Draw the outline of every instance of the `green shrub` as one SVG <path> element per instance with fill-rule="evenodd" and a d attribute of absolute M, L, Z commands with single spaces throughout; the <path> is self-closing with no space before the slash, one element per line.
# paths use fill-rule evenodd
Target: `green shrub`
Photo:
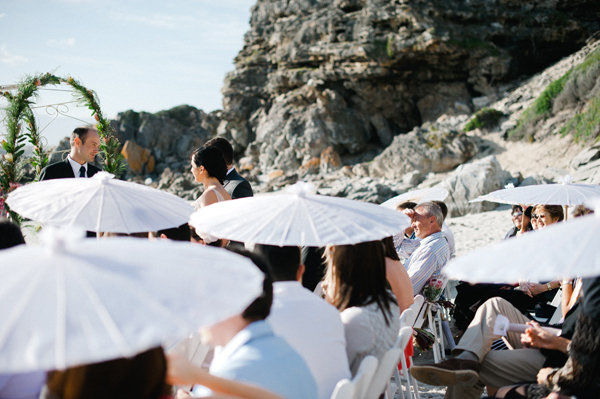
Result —
<path fill-rule="evenodd" d="M 476 129 L 487 128 L 491 128 L 497 125 L 499 120 L 503 115 L 503 113 L 495 109 L 491 108 L 484 108 L 477 112 L 471 120 L 467 124 L 464 129 L 465 133 Z"/>
<path fill-rule="evenodd" d="M 597 78 L 600 64 L 600 49 L 596 49 L 586 57 L 584 61 L 570 70 L 557 80 L 548 85 L 531 106 L 524 111 L 518 121 L 516 128 L 508 133 L 509 138 L 518 140 L 524 138 L 532 141 L 535 127 L 540 120 L 544 119 L 552 112 L 556 112 L 568 107 L 574 106 L 589 94 L 594 86 L 592 82 Z M 594 132 L 598 128 L 594 126 L 585 126 L 586 121 L 591 122 L 597 119 L 597 102 L 593 102 L 585 112 L 577 115 L 566 124 L 559 132 L 564 135 L 573 130 L 575 140 L 587 139 L 588 137 L 595 136 Z"/>
<path fill-rule="evenodd" d="M 591 140 L 598 141 L 600 138 L 600 96 L 598 96 L 591 100 L 589 106 L 582 112 L 576 115 L 567 122 L 559 131 L 563 137 L 569 133 L 572 133 L 575 141 L 579 142 Z"/>

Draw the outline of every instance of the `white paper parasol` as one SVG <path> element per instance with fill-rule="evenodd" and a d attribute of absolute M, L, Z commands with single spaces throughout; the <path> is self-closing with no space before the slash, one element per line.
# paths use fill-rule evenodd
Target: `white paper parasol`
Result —
<path fill-rule="evenodd" d="M 471 202 L 487 201 L 517 205 L 531 205 L 535 204 L 558 205 L 570 206 L 583 204 L 592 201 L 596 198 L 600 197 L 600 185 L 571 184 L 573 177 L 566 175 L 559 184 L 548 184 L 534 185 L 498 190 L 470 201 Z"/>
<path fill-rule="evenodd" d="M 431 201 L 444 201 L 449 193 L 446 189 L 439 187 L 433 187 L 429 188 L 417 190 L 413 190 L 397 196 L 390 199 L 381 204 L 381 206 L 396 210 L 397 205 L 408 201 L 417 203 Z"/>
<path fill-rule="evenodd" d="M 287 245 L 314 246 L 353 244 L 382 239 L 402 231 L 410 225 L 410 220 L 406 215 L 373 204 L 341 198 L 310 194 L 312 185 L 301 182 L 286 189 L 284 193 L 264 195 L 221 202 L 200 209 L 192 215 L 190 222 L 197 230 L 222 238 L 238 241 L 283 246 Z"/>
<path fill-rule="evenodd" d="M 150 241 L 136 238 L 88 239 L 69 240 L 55 234 L 51 241 L 39 246 L 20 246 L 0 251 L 0 373 L 15 373 L 36 370 L 49 370 L 129 356 L 158 345 L 165 340 L 185 337 L 202 325 L 209 325 L 243 311 L 262 291 L 263 273 L 246 258 L 222 249 L 165 240 Z"/>
<path fill-rule="evenodd" d="M 560 278 L 588 277 L 600 275 L 600 206 L 596 206 L 596 214 L 554 224 L 538 231 L 529 232 L 520 237 L 507 240 L 495 245 L 480 249 L 450 261 L 442 271 L 450 278 L 476 283 L 513 283 L 524 280 L 533 281 L 548 281 Z"/>
<path fill-rule="evenodd" d="M 9 195 L 6 202 L 12 210 L 27 218 L 55 226 L 78 226 L 89 231 L 123 233 L 131 233 L 153 231 L 179 226 L 187 222 L 194 208 L 184 200 L 172 194 L 136 183 L 113 179 L 114 175 L 104 172 L 100 172 L 88 179 L 57 179 L 39 182 L 20 187 Z"/>

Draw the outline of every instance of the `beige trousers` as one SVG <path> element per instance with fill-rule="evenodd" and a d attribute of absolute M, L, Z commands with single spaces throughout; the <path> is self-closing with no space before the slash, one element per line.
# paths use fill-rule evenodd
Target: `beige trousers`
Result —
<path fill-rule="evenodd" d="M 545 358 L 537 349 L 527 349 L 522 347 L 519 333 L 508 333 L 507 340 L 515 350 L 491 351 L 493 341 L 502 337 L 493 334 L 493 328 L 498 314 L 504 315 L 513 323 L 526 324 L 529 320 L 522 313 L 503 298 L 491 298 L 478 308 L 475 316 L 454 350 L 452 355 L 457 355 L 464 350 L 476 353 L 481 363 L 480 379 L 476 385 L 466 387 L 460 386 L 448 387 L 445 399 L 479 399 L 486 385 L 497 388 L 521 382 L 535 381 L 538 371 L 542 368 Z"/>

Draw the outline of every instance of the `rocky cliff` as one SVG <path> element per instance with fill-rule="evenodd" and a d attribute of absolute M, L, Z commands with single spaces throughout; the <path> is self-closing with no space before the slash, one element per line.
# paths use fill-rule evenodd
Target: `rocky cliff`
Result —
<path fill-rule="evenodd" d="M 113 122 L 130 163 L 129 177 L 194 200 L 201 192 L 187 171 L 190 151 L 217 134 L 230 139 L 237 153 L 237 169 L 251 181 L 256 193 L 276 190 L 299 179 L 313 182 L 320 193 L 379 203 L 410 189 L 441 185 L 453 192 L 448 201 L 453 215 L 485 210 L 494 205 L 469 205 L 468 200 L 511 183 L 515 185 L 553 181 L 570 172 L 580 181 L 600 184 L 600 150 L 593 146 L 600 131 L 600 44 L 592 33 L 600 29 L 600 2 L 589 0 L 566 1 L 476 0 L 464 1 L 376 0 L 259 0 L 252 10 L 251 29 L 245 36 L 245 44 L 235 60 L 236 69 L 225 77 L 223 111 L 208 114 L 187 105 L 155 114 L 124 112 Z"/>
<path fill-rule="evenodd" d="M 244 47 L 235 60 L 237 70 L 227 75 L 223 90 L 224 108 L 217 134 L 233 139 L 239 152 L 245 151 L 244 167 L 259 168 L 264 175 L 279 170 L 286 172 L 315 161 L 324 149 L 332 146 L 344 164 L 368 161 L 391 144 L 394 138 L 444 114 L 450 116 L 467 114 L 503 95 L 514 79 L 537 72 L 580 48 L 594 31 L 598 30 L 600 5 L 597 1 L 443 0 L 259 0 L 252 9 L 251 30 L 246 34 Z M 443 169 L 449 171 L 457 162 L 449 162 Z M 459 160 L 470 152 L 460 150 Z"/>

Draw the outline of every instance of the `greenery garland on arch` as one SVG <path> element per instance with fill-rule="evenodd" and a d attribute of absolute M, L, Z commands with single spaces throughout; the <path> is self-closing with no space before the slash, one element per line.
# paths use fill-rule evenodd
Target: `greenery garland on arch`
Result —
<path fill-rule="evenodd" d="M 29 161 L 35 168 L 35 182 L 39 179 L 41 171 L 47 164 L 48 156 L 43 147 L 43 138 L 39 133 L 33 112 L 30 107 L 33 103 L 32 98 L 37 97 L 37 89 L 42 86 L 64 83 L 72 87 L 74 96 L 78 103 L 90 109 L 97 122 L 96 127 L 100 136 L 100 154 L 104 164 L 103 169 L 119 177 L 125 172 L 124 157 L 118 150 L 120 144 L 117 138 L 113 135 L 114 129 L 101 111 L 97 94 L 93 91 L 86 88 L 78 81 L 71 77 L 61 78 L 49 73 L 25 77 L 17 86 L 17 93 L 13 94 L 7 91 L 0 93 L 8 101 L 8 105 L 5 109 L 6 115 L 4 120 L 7 133 L 2 145 L 6 153 L 0 163 L 0 217 L 7 213 L 13 221 L 18 223 L 22 220 L 18 215 L 10 211 L 4 202 L 7 194 L 19 186 L 23 177 L 23 166 L 27 161 L 23 158 L 26 141 L 33 145 L 33 154 Z M 21 129 L 25 122 L 26 132 Z"/>

